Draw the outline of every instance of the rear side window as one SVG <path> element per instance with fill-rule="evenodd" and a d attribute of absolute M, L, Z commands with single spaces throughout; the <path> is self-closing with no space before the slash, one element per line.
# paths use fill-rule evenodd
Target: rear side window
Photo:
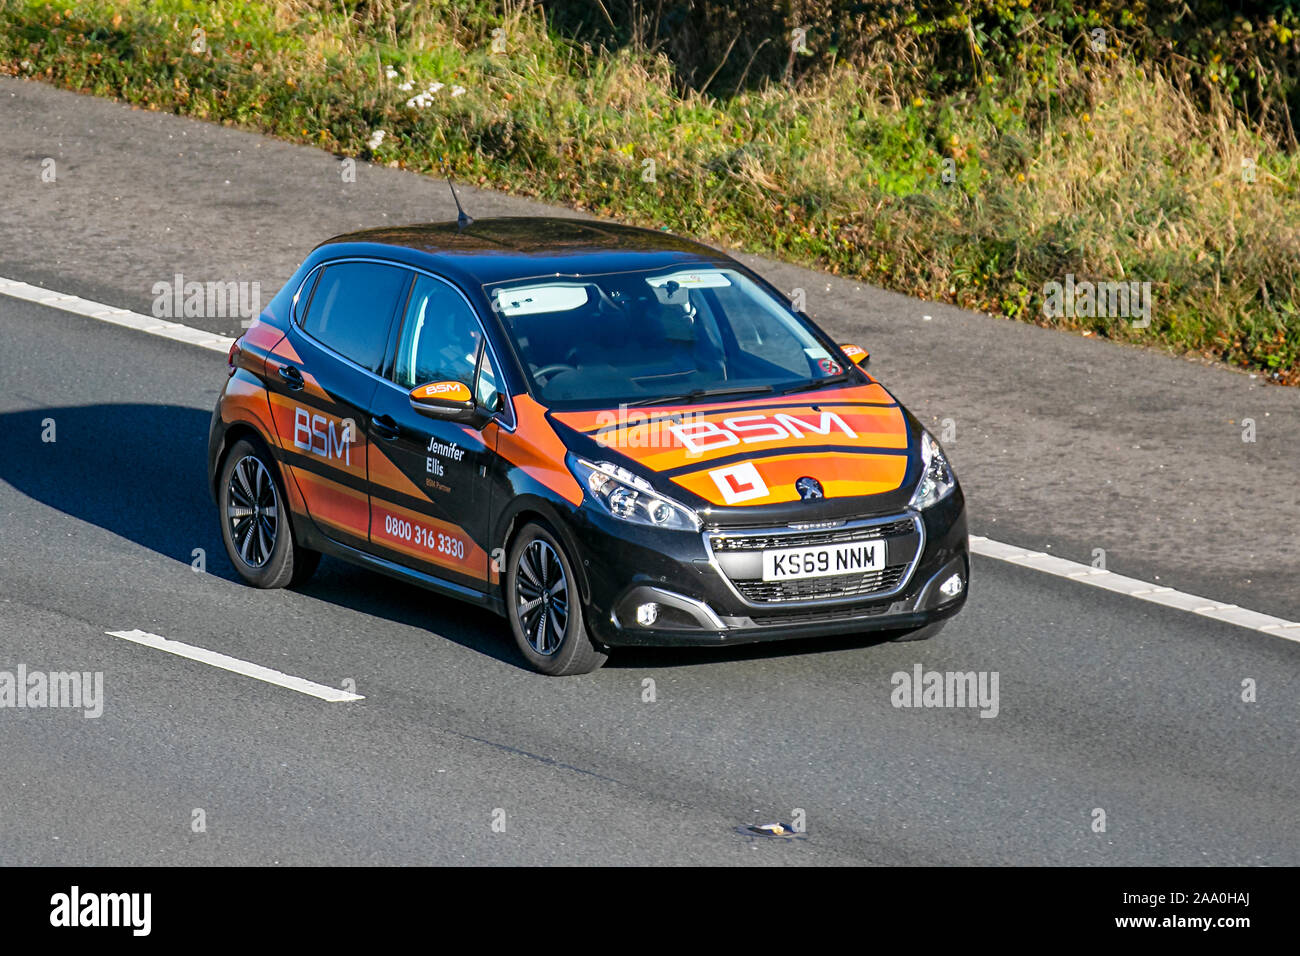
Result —
<path fill-rule="evenodd" d="M 412 273 L 402 268 L 372 262 L 347 262 L 327 266 L 318 280 L 302 325 L 305 332 L 332 350 L 371 371 L 377 371 L 382 363 L 391 320 L 399 299 L 405 294 Z"/>

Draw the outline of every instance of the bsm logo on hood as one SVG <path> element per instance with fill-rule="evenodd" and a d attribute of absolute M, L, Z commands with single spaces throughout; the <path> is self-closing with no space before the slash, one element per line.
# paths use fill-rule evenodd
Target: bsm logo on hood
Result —
<path fill-rule="evenodd" d="M 840 401 L 822 404 L 728 406 L 700 411 L 693 408 L 640 413 L 625 408 L 597 413 L 561 413 L 555 417 L 581 431 L 606 448 L 628 458 L 716 505 L 755 505 L 817 498 L 803 493 L 813 487 L 806 481 L 802 490 L 795 485 L 802 479 L 814 480 L 827 498 L 881 493 L 899 488 L 906 469 L 908 437 L 903 412 L 877 385 L 870 398 L 884 397 L 886 401 L 856 401 L 858 394 L 836 396 Z"/>

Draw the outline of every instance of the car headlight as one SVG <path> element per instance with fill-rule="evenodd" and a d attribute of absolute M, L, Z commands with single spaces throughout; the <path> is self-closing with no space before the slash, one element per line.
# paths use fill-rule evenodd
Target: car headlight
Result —
<path fill-rule="evenodd" d="M 569 460 L 570 468 L 589 495 L 613 517 L 648 526 L 676 530 L 698 530 L 702 525 L 694 511 L 655 492 L 648 482 L 626 470 L 608 462 L 595 463 L 571 456 Z"/>
<path fill-rule="evenodd" d="M 936 503 L 952 492 L 956 485 L 955 476 L 938 443 L 928 432 L 923 430 L 921 437 L 921 454 L 923 466 L 922 475 L 910 502 L 910 506 L 917 509 L 924 509 Z"/>

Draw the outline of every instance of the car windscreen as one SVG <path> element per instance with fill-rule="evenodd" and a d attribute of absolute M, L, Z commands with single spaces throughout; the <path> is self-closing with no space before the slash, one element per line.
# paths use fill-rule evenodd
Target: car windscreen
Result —
<path fill-rule="evenodd" d="M 860 381 L 858 372 L 784 304 L 743 274 L 724 267 L 704 267 L 573 277 L 531 279 L 485 286 L 485 292 L 511 338 L 538 399 L 556 408 L 591 408 L 708 398 L 715 394 L 780 392 L 847 375 Z"/>

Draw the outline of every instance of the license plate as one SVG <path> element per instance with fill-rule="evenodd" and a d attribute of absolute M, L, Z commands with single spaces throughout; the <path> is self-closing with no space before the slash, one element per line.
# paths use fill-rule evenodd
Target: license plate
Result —
<path fill-rule="evenodd" d="M 763 581 L 773 581 L 878 571 L 885 568 L 886 545 L 883 539 L 826 546 L 763 551 Z"/>

